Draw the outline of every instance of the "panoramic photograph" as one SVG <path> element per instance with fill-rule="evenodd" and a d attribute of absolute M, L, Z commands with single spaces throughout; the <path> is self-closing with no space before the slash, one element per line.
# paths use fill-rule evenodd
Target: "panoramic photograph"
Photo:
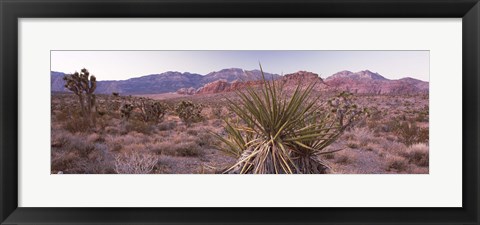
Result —
<path fill-rule="evenodd" d="M 51 50 L 51 174 L 293 174 L 429 174 L 429 51 L 348 51 L 294 50 L 148 51 L 59 51 Z"/>

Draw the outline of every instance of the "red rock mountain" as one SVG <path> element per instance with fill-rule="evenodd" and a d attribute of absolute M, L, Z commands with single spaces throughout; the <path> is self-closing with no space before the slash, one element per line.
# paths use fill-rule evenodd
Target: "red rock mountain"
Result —
<path fill-rule="evenodd" d="M 207 84 L 197 90 L 197 94 L 211 94 L 215 93 L 228 92 L 237 90 L 242 89 L 248 86 L 254 86 L 262 84 L 264 80 L 254 80 L 242 82 L 237 80 L 232 82 L 227 81 L 222 79 Z M 315 82 L 318 84 L 316 88 L 321 87 L 325 88 L 326 86 L 321 78 L 317 74 L 310 72 L 304 71 L 300 71 L 295 73 L 285 75 L 285 76 L 277 78 L 275 82 L 281 82 L 287 89 L 296 87 L 299 84 L 303 84 L 307 85 Z"/>
<path fill-rule="evenodd" d="M 325 83 L 330 87 L 328 88 L 338 91 L 348 91 L 353 93 L 372 94 L 405 94 L 428 93 L 429 89 L 429 83 L 412 78 L 404 78 L 397 80 L 389 80 L 377 73 L 367 70 L 354 73 L 349 71 L 341 71 L 325 79 Z"/>
<path fill-rule="evenodd" d="M 429 89 L 429 83 L 409 77 L 396 80 L 390 80 L 377 73 L 366 70 L 357 72 L 343 71 L 336 73 L 324 80 L 314 73 L 305 71 L 300 71 L 280 77 L 275 81 L 283 83 L 286 89 L 293 89 L 299 84 L 303 84 L 307 85 L 316 82 L 315 89 L 319 91 L 346 91 L 354 93 L 367 94 L 405 94 L 428 93 Z M 234 91 L 249 86 L 253 86 L 262 84 L 261 80 L 248 81 L 244 82 L 238 81 L 228 82 L 227 80 L 221 79 L 207 84 L 197 90 L 196 94 L 209 94 Z"/>

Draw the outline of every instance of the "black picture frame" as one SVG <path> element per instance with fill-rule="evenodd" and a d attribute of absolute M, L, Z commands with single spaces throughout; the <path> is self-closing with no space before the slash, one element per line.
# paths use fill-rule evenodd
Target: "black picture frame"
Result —
<path fill-rule="evenodd" d="M 480 5 L 478 0 L 258 0 L 146 0 L 141 1 L 129 0 L 110 1 L 106 0 L 0 0 L 1 26 L 0 83 L 0 224 L 244 224 L 479 224 L 479 127 L 480 23 Z M 213 17 L 217 18 L 238 17 L 262 18 L 273 17 L 291 18 L 298 17 L 397 18 L 462 18 L 463 72 L 462 76 L 463 156 L 463 207 L 459 208 L 32 208 L 18 207 L 18 142 L 18 22 L 18 18 L 75 18 L 78 17 L 100 18 L 145 17 Z"/>

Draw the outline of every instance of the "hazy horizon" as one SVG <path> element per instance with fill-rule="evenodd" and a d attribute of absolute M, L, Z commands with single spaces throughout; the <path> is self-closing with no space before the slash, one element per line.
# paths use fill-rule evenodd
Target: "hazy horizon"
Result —
<path fill-rule="evenodd" d="M 429 51 L 309 51 L 277 50 L 230 50 L 228 51 L 51 51 L 51 71 L 70 73 L 86 68 L 100 80 L 123 80 L 153 74 L 159 74 L 170 71 L 195 73 L 205 75 L 211 72 L 232 68 L 238 68 L 246 70 L 258 70 L 260 61 L 265 72 L 283 75 L 303 70 L 319 74 L 323 79 L 335 73 L 345 70 L 356 72 L 367 70 L 378 73 L 388 79 L 398 79 L 409 77 L 429 82 Z"/>

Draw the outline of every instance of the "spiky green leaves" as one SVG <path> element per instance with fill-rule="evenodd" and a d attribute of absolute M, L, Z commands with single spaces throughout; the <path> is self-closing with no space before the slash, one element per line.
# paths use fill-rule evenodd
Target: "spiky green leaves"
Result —
<path fill-rule="evenodd" d="M 299 84 L 292 93 L 285 91 L 281 81 L 267 81 L 263 74 L 263 70 L 260 66 L 264 82 L 259 90 L 254 87 L 248 87 L 243 91 L 238 91 L 239 101 L 228 99 L 230 110 L 234 112 L 239 119 L 238 123 L 227 121 L 225 129 L 227 136 L 216 135 L 224 144 L 222 150 L 238 158 L 237 163 L 225 172 L 244 173 L 276 174 L 291 173 L 320 173 L 327 167 L 317 156 L 321 154 L 331 153 L 323 150 L 329 145 L 335 141 L 349 124 L 340 120 L 338 116 L 332 116 L 330 111 L 326 110 L 324 106 L 319 104 L 319 97 L 313 97 L 312 93 L 315 83 L 305 85 Z"/>

